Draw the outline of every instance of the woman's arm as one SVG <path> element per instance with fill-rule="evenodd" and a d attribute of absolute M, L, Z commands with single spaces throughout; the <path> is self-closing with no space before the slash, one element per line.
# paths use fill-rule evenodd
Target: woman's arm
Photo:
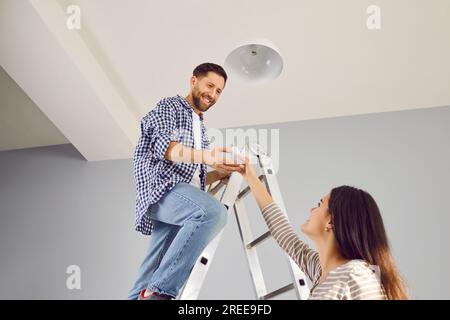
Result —
<path fill-rule="evenodd" d="M 243 174 L 244 178 L 248 184 L 256 200 L 258 205 L 261 210 L 273 202 L 273 199 L 259 179 L 254 170 L 251 164 L 246 164 L 245 169 L 245 173 Z"/>
<path fill-rule="evenodd" d="M 266 189 L 257 176 L 252 165 L 250 164 L 249 159 L 246 159 L 245 171 L 241 172 L 251 189 L 268 227 L 272 235 L 275 239 L 280 247 L 291 257 L 308 276 L 313 282 L 320 277 L 321 270 L 318 253 L 310 249 L 307 244 L 300 240 L 292 226 L 285 215 L 279 207 L 273 200 L 271 196 Z"/>

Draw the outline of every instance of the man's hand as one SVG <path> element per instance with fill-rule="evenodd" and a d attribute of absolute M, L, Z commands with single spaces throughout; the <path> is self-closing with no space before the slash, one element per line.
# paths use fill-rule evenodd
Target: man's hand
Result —
<path fill-rule="evenodd" d="M 236 166 L 234 165 L 228 165 L 224 164 L 220 165 L 221 164 L 217 164 L 212 166 L 211 167 L 215 169 L 215 170 L 219 175 L 219 179 L 222 179 L 230 176 L 231 174 L 232 173 L 236 171 L 239 172 L 243 169 L 243 166 L 241 165 Z"/>
<path fill-rule="evenodd" d="M 237 172 L 241 171 L 241 166 L 236 159 L 231 159 L 232 153 L 231 148 L 225 147 L 217 147 L 211 150 L 204 150 L 204 163 L 212 167 L 216 170 L 222 173 L 227 173 L 229 174 L 233 172 Z"/>
<path fill-rule="evenodd" d="M 226 171 L 221 172 L 217 170 L 215 170 L 207 173 L 206 180 L 206 185 L 208 185 L 217 181 L 220 180 L 223 182 L 224 182 L 227 180 L 231 173 L 225 172 Z"/>
<path fill-rule="evenodd" d="M 218 147 L 211 150 L 199 150 L 187 147 L 180 143 L 171 141 L 165 153 L 165 159 L 175 162 L 203 164 L 209 165 L 217 170 L 231 172 L 240 171 L 239 159 L 233 159 L 232 149 L 225 147 Z"/>
<path fill-rule="evenodd" d="M 217 179 L 220 180 L 224 179 L 230 176 L 232 172 L 230 171 L 225 170 L 221 169 L 217 169 L 215 165 L 214 168 L 216 169 L 215 171 L 217 175 Z"/>

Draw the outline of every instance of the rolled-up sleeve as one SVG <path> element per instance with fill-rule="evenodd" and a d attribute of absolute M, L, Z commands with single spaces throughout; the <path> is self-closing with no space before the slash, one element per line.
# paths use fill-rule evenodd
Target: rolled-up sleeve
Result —
<path fill-rule="evenodd" d="M 150 146 L 150 150 L 152 157 L 160 160 L 164 160 L 167 149 L 171 141 L 178 141 L 176 121 L 176 109 L 169 105 L 160 103 L 141 120 L 141 127 L 142 133 L 148 137 Z"/>

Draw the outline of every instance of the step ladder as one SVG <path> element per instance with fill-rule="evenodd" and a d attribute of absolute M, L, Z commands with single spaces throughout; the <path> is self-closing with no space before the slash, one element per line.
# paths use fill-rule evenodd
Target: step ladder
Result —
<path fill-rule="evenodd" d="M 310 292 L 307 284 L 305 275 L 299 268 L 295 262 L 286 254 L 291 277 L 290 283 L 271 292 L 268 292 L 256 249 L 256 247 L 271 237 L 270 230 L 254 239 L 251 229 L 244 202 L 245 197 L 251 193 L 249 187 L 241 189 L 243 178 L 240 174 L 235 172 L 230 177 L 227 183 L 219 182 L 209 188 L 208 192 L 227 207 L 229 216 L 234 212 L 237 222 L 238 228 L 246 256 L 256 298 L 259 300 L 265 300 L 273 298 L 281 294 L 291 290 L 295 291 L 297 299 L 304 300 L 308 298 Z M 223 228 L 219 233 L 207 246 L 197 260 L 185 285 L 178 296 L 180 300 L 197 300 L 201 288 L 223 233 Z M 276 176 L 274 172 L 270 157 L 264 153 L 258 145 L 252 145 L 249 149 L 256 158 L 262 174 L 258 178 L 264 182 L 273 199 L 287 216 L 286 211 Z"/>

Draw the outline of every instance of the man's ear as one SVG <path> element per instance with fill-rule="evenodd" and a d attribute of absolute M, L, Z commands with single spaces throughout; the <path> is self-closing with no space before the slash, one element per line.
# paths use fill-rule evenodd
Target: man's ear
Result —
<path fill-rule="evenodd" d="M 191 86 L 195 86 L 197 81 L 197 77 L 196 76 L 192 76 L 190 80 L 190 82 Z"/>

